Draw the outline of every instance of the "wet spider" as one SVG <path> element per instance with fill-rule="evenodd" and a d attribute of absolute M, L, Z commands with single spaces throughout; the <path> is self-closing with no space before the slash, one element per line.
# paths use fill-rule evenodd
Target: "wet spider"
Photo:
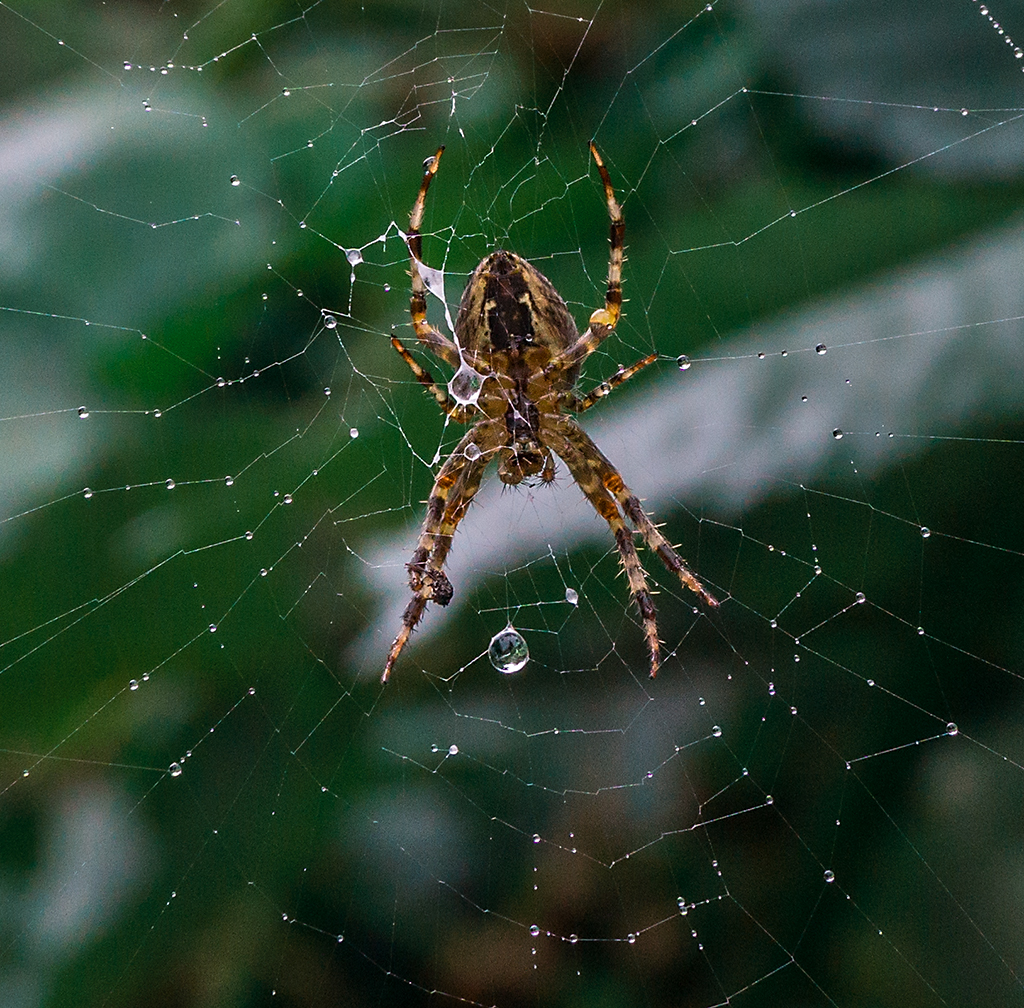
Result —
<path fill-rule="evenodd" d="M 407 243 L 411 258 L 411 319 L 418 341 L 436 357 L 457 371 L 445 392 L 395 337 L 390 341 L 417 378 L 454 422 L 473 424 L 440 469 L 429 497 L 422 532 L 408 569 L 413 596 L 403 615 L 403 624 L 389 652 L 381 681 L 385 682 L 429 600 L 445 607 L 454 593 L 443 568 L 455 532 L 478 489 L 487 465 L 497 457 L 499 479 L 512 486 L 534 477 L 547 484 L 555 478 L 554 454 L 563 460 L 576 483 L 612 530 L 633 599 L 639 609 L 650 657 L 650 675 L 655 676 L 661 660 L 656 611 L 626 518 L 681 582 L 710 606 L 718 605 L 651 520 L 616 469 L 569 414 L 583 412 L 658 357 L 652 353 L 580 397 L 574 388 L 582 363 L 614 330 L 621 314 L 624 222 L 607 170 L 593 142 L 589 148 L 600 174 L 610 219 L 610 254 L 605 304 L 591 315 L 587 329 L 580 335 L 564 301 L 547 278 L 519 255 L 498 249 L 476 267 L 464 290 L 452 341 L 427 322 L 426 314 L 427 282 L 437 275 L 422 262 L 421 228 L 428 190 L 445 147 L 425 162 L 422 182 L 411 215 Z"/>

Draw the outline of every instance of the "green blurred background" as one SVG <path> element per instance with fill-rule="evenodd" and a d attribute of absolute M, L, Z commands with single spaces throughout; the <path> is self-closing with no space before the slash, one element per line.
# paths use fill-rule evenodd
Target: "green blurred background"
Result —
<path fill-rule="evenodd" d="M 1022 1003 L 1024 897 L 1020 325 L 1021 65 L 1007 39 L 1024 32 L 973 4 L 782 3 L 502 5 L 457 3 L 4 4 L 0 419 L 0 1001 L 5 1005 L 968 1005 Z M 505 495 L 493 554 L 456 591 L 460 604 L 406 655 L 387 689 L 377 679 L 392 634 L 376 557 L 395 548 L 392 573 L 413 545 L 435 458 L 457 440 L 388 344 L 393 332 L 411 343 L 403 229 L 427 154 L 448 145 L 427 209 L 425 260 L 445 269 L 450 301 L 481 256 L 500 245 L 532 258 L 583 321 L 602 300 L 608 221 L 586 143 L 593 136 L 604 153 L 627 216 L 626 314 L 617 334 L 586 366 L 590 382 L 653 351 L 661 360 L 614 394 L 626 411 L 612 457 L 645 467 L 663 487 L 656 513 L 725 603 L 709 620 L 642 554 L 654 580 L 669 660 L 655 684 L 646 680 L 641 639 L 606 532 L 519 555 L 536 490 Z M 507 620 L 526 630 L 534 659 L 518 677 L 500 677 L 480 655 Z M 720 448 L 693 473 L 651 446 L 667 412 L 683 443 L 704 431 Z M 694 418 L 681 396 L 722 389 Z M 814 354 L 825 322 L 846 335 Z"/>

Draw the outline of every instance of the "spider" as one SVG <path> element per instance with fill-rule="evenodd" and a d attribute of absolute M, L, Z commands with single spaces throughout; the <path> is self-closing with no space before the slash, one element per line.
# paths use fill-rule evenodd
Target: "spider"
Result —
<path fill-rule="evenodd" d="M 421 230 L 427 193 L 445 148 L 426 160 L 406 239 L 411 259 L 411 321 L 420 345 L 457 372 L 446 392 L 396 338 L 390 340 L 394 348 L 447 416 L 457 423 L 474 423 L 439 470 L 429 497 L 422 531 L 408 568 L 412 596 L 385 664 L 381 682 L 386 681 L 429 601 L 445 607 L 453 598 L 453 588 L 443 569 L 456 530 L 478 490 L 486 467 L 496 458 L 499 480 L 511 486 L 536 478 L 547 485 L 555 479 L 555 454 L 565 463 L 575 482 L 610 528 L 642 623 L 650 660 L 650 676 L 656 676 L 661 658 L 655 607 L 627 520 L 669 569 L 709 607 L 719 605 L 660 532 L 613 465 L 569 414 L 585 411 L 658 357 L 652 353 L 581 396 L 574 389 L 582 363 L 614 331 L 621 314 L 624 219 L 606 168 L 593 142 L 588 147 L 600 174 L 610 220 L 610 253 L 605 304 L 591 315 L 587 328 L 579 334 L 565 302 L 547 278 L 526 260 L 509 251 L 495 250 L 475 268 L 463 293 L 452 340 L 430 325 L 426 316 L 427 281 L 436 275 L 423 263 Z"/>

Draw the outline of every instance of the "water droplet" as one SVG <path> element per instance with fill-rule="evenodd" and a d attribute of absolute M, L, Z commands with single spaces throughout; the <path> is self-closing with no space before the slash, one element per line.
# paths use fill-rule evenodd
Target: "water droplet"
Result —
<path fill-rule="evenodd" d="M 870 678 L 866 680 L 866 684 L 870 687 L 874 687 L 876 684 L 874 680 Z"/>
<path fill-rule="evenodd" d="M 578 942 L 579 939 L 577 934 L 570 934 L 568 939 L 570 943 L 574 944 Z"/>
<path fill-rule="evenodd" d="M 774 802 L 773 795 L 769 794 L 765 796 L 765 803 L 771 806 Z"/>
<path fill-rule="evenodd" d="M 331 314 L 325 314 L 323 318 L 324 324 L 327 329 L 335 329 L 338 323 L 336 317 Z"/>
<path fill-rule="evenodd" d="M 834 882 L 835 878 L 833 871 L 829 869 L 824 872 L 823 876 L 825 883 L 830 883 Z"/>
<path fill-rule="evenodd" d="M 349 431 L 349 435 L 351 439 L 355 439 L 359 437 L 359 431 L 357 427 L 352 427 Z"/>
<path fill-rule="evenodd" d="M 532 839 L 534 844 L 539 844 L 541 841 L 541 836 L 538 834 L 534 834 Z"/>
<path fill-rule="evenodd" d="M 216 624 L 212 623 L 211 623 L 208 628 L 209 632 L 211 633 L 215 633 L 218 629 Z"/>
<path fill-rule="evenodd" d="M 920 535 L 921 533 L 922 538 L 928 538 L 931 534 L 931 530 L 927 527 L 922 526 L 920 530 Z"/>
<path fill-rule="evenodd" d="M 571 588 L 566 588 L 565 594 L 565 598 L 567 602 L 573 605 L 577 605 L 579 600 L 578 592 L 575 589 Z"/>
<path fill-rule="evenodd" d="M 291 494 L 285 494 L 282 500 L 283 504 L 289 505 L 293 502 L 293 498 Z"/>
<path fill-rule="evenodd" d="M 139 688 L 139 684 L 137 680 L 133 679 L 129 681 L 129 689 L 133 691 L 137 690 Z"/>
<path fill-rule="evenodd" d="M 259 574 L 260 572 L 260 576 L 265 577 L 267 576 L 268 572 L 269 571 L 265 568 L 261 568 Z"/>
<path fill-rule="evenodd" d="M 254 534 L 251 530 L 247 530 L 245 533 L 245 537 L 247 540 L 251 540 L 254 538 Z"/>
<path fill-rule="evenodd" d="M 636 940 L 636 935 L 630 932 L 627 936 L 627 942 L 630 944 L 634 944 Z"/>
<path fill-rule="evenodd" d="M 346 258 L 350 265 L 355 266 L 361 264 L 364 260 L 360 250 L 356 249 L 346 250 Z"/>
<path fill-rule="evenodd" d="M 827 347 L 824 343 L 820 343 L 815 346 L 815 352 L 819 355 L 823 355 L 827 353 Z"/>
<path fill-rule="evenodd" d="M 227 381 L 222 377 L 218 377 L 216 380 L 216 385 L 219 387 L 224 387 L 227 385 Z"/>
<path fill-rule="evenodd" d="M 89 417 L 89 412 L 86 406 L 83 405 L 78 408 L 77 413 L 80 419 L 85 419 Z"/>
<path fill-rule="evenodd" d="M 512 627 L 508 626 L 493 637 L 488 646 L 488 656 L 493 666 L 502 673 L 509 674 L 517 672 L 523 668 L 529 660 L 529 649 L 526 641 L 520 633 Z"/>
<path fill-rule="evenodd" d="M 722 733 L 722 728 L 718 725 L 714 725 L 712 728 L 712 735 L 715 737 L 721 737 Z"/>
<path fill-rule="evenodd" d="M 458 754 L 459 750 L 457 745 L 453 743 L 449 746 L 448 751 L 448 755 L 453 756 Z"/>
<path fill-rule="evenodd" d="M 471 442 L 464 447 L 464 456 L 471 461 L 479 459 L 482 454 L 482 451 L 479 446 L 472 442 Z"/>
<path fill-rule="evenodd" d="M 951 736 L 957 735 L 959 730 L 957 724 L 953 722 L 949 722 L 946 726 L 946 733 Z"/>
<path fill-rule="evenodd" d="M 240 186 L 241 182 L 240 178 L 236 175 L 232 175 L 230 178 L 230 184 L 235 187 Z"/>
<path fill-rule="evenodd" d="M 152 414 L 155 418 L 159 418 L 162 417 L 162 411 L 158 408 L 153 410 L 153 414 Z"/>
<path fill-rule="evenodd" d="M 835 428 L 832 432 L 832 437 L 837 440 L 842 439 L 845 433 L 839 428 Z"/>
<path fill-rule="evenodd" d="M 680 370 L 686 370 L 690 368 L 692 363 L 689 357 L 685 354 L 677 357 L 676 361 L 677 365 Z"/>
<path fill-rule="evenodd" d="M 777 628 L 778 624 L 776 619 L 772 619 L 770 622 L 770 627 L 773 629 Z"/>
<path fill-rule="evenodd" d="M 93 491 L 89 487 L 85 487 L 83 491 L 83 495 L 85 499 L 91 499 L 93 495 Z"/>
<path fill-rule="evenodd" d="M 534 924 L 530 926 L 529 931 L 532 937 L 536 937 L 540 935 L 540 927 Z"/>
<path fill-rule="evenodd" d="M 762 351 L 757 354 L 758 359 L 763 360 L 767 357 L 766 356 L 765 352 Z"/>
<path fill-rule="evenodd" d="M 175 488 L 176 484 L 173 479 L 167 479 L 165 485 L 167 490 L 171 490 Z"/>
<path fill-rule="evenodd" d="M 225 477 L 225 485 L 229 487 L 233 486 L 234 482 L 233 476 L 229 476 Z"/>
<path fill-rule="evenodd" d="M 180 764 L 176 762 L 172 762 L 169 767 L 169 772 L 172 777 L 179 777 L 182 773 L 182 768 Z"/>
<path fill-rule="evenodd" d="M 768 691 L 769 695 L 774 696 L 775 694 L 775 686 L 773 682 L 769 682 L 768 687 Z"/>
<path fill-rule="evenodd" d="M 391 288 L 390 284 L 386 283 L 383 286 L 383 291 L 386 293 L 390 292 Z"/>
<path fill-rule="evenodd" d="M 452 397 L 461 405 L 476 405 L 479 398 L 483 382 L 485 377 L 468 365 L 463 358 L 457 371 L 448 384 L 448 389 Z"/>
<path fill-rule="evenodd" d="M 924 632 L 924 628 L 920 626 L 916 628 L 916 631 L 918 635 L 924 635 L 925 631 Z"/>
<path fill-rule="evenodd" d="M 125 61 L 123 65 L 124 70 L 129 71 L 132 69 L 132 65 L 129 61 Z"/>

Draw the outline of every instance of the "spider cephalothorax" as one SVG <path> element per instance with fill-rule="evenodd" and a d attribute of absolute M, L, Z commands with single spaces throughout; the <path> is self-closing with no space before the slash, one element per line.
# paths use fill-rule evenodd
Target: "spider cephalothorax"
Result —
<path fill-rule="evenodd" d="M 547 278 L 520 256 L 500 249 L 487 256 L 474 271 L 463 294 L 452 341 L 427 322 L 420 234 L 427 192 L 444 149 L 425 162 L 423 179 L 412 211 L 407 242 L 411 257 L 412 295 L 410 307 L 413 326 L 421 345 L 458 372 L 450 387 L 454 392 L 460 375 L 468 377 L 472 395 L 451 395 L 437 384 L 396 338 L 391 344 L 453 421 L 474 424 L 441 467 L 428 500 L 426 520 L 409 568 L 412 597 L 403 616 L 403 625 L 391 648 L 382 677 L 385 682 L 429 601 L 445 606 L 454 593 L 443 568 L 456 529 L 478 489 L 486 466 L 497 457 L 499 479 L 511 486 L 533 478 L 549 484 L 555 477 L 555 454 L 563 460 L 577 484 L 612 530 L 631 592 L 642 618 L 653 677 L 661 662 L 655 608 L 626 518 L 680 581 L 710 606 L 718 605 L 642 509 L 640 501 L 624 483 L 617 470 L 569 414 L 583 412 L 657 357 L 652 353 L 581 397 L 574 388 L 582 363 L 615 328 L 621 313 L 624 221 L 606 169 L 593 143 L 589 148 L 600 173 L 611 222 L 609 267 L 605 305 L 591 315 L 588 327 L 580 335 L 564 301 Z"/>

